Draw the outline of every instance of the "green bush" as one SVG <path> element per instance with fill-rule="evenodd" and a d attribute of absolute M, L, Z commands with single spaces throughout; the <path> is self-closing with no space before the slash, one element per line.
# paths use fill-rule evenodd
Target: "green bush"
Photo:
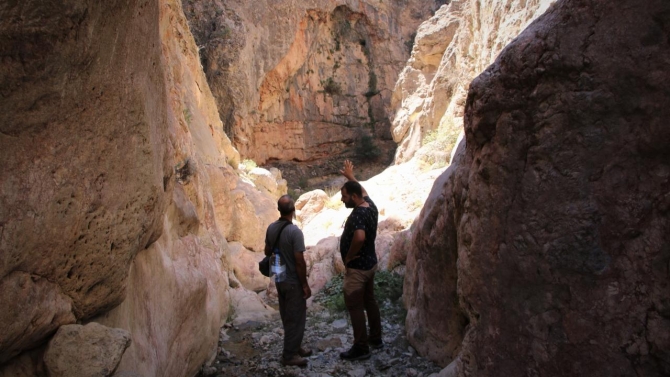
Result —
<path fill-rule="evenodd" d="M 323 92 L 330 95 L 340 94 L 341 92 L 341 88 L 340 84 L 335 81 L 332 77 L 329 77 L 329 78 L 325 80 L 321 80 L 321 84 L 323 88 Z"/>
<path fill-rule="evenodd" d="M 380 157 L 381 153 L 380 149 L 374 144 L 372 137 L 366 134 L 364 134 L 358 138 L 358 140 L 355 149 L 356 156 L 361 160 L 366 161 L 373 161 Z"/>
<path fill-rule="evenodd" d="M 402 295 L 403 291 L 403 277 L 388 271 L 378 271 L 375 275 L 375 297 L 383 312 L 384 310 L 383 302 L 389 301 L 393 307 L 402 311 L 402 309 L 398 300 Z M 346 309 L 342 287 L 343 287 L 344 274 L 339 274 L 331 279 L 316 296 L 315 300 L 331 311 L 336 312 L 344 312 Z M 386 313 L 390 315 L 396 313 Z"/>
<path fill-rule="evenodd" d="M 258 166 L 256 162 L 250 159 L 245 159 L 242 161 L 242 165 L 244 165 L 246 171 L 250 171 L 253 169 L 258 167 Z"/>

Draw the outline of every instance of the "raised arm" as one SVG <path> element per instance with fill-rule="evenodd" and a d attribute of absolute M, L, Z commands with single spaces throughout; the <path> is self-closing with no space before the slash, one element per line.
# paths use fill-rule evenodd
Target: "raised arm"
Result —
<path fill-rule="evenodd" d="M 351 181 L 355 181 L 358 182 L 353 173 L 354 167 L 353 163 L 349 160 L 345 160 L 343 169 L 339 171 L 344 177 Z M 368 196 L 368 194 L 364 187 L 361 186 L 362 190 L 362 193 L 363 197 Z"/>

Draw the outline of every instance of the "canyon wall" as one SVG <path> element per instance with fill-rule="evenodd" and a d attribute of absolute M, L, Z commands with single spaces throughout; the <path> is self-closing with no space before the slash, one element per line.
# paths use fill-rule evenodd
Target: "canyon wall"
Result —
<path fill-rule="evenodd" d="M 341 0 L 335 1 L 316 0 L 306 1 L 282 0 L 248 2 L 211 0 L 205 1 L 184 0 L 184 8 L 201 51 L 202 61 L 228 135 L 243 156 L 262 164 L 269 160 L 308 161 L 327 166 L 333 157 L 353 153 L 355 139 L 369 134 L 384 155 L 389 162 L 396 144 L 391 140 L 389 118 L 391 93 L 398 76 L 408 57 L 416 28 L 446 1 L 434 0 L 402 0 L 380 1 Z"/>
<path fill-rule="evenodd" d="M 100 3 L 83 1 L 44 4 L 33 0 L 0 7 L 1 72 L 0 137 L 3 167 L 0 171 L 0 244 L 2 262 L 0 272 L 0 326 L 0 376 L 47 375 L 43 362 L 46 343 L 61 325 L 93 321 L 130 331 L 131 342 L 118 367 L 118 372 L 146 376 L 194 376 L 202 364 L 214 357 L 219 331 L 230 310 L 229 280 L 234 278 L 228 258 L 230 240 L 258 252 L 263 246 L 257 232 L 278 216 L 274 199 L 240 178 L 236 169 L 241 157 L 226 136 L 179 1 L 126 1 Z"/>
<path fill-rule="evenodd" d="M 463 111 L 469 83 L 489 65 L 493 62 L 503 48 L 533 20 L 543 13 L 556 0 L 495 0 L 491 1 L 473 0 L 452 0 L 448 6 L 443 6 L 434 16 L 419 27 L 410 59 L 400 75 L 392 94 L 391 105 L 393 139 L 399 144 L 395 156 L 395 163 L 407 162 L 423 145 L 432 144 L 420 157 L 426 160 L 446 160 L 454 146 L 463 125 Z"/>
<path fill-rule="evenodd" d="M 670 241 L 668 214 L 670 207 L 670 131 L 666 120 L 670 115 L 670 93 L 667 88 L 670 53 L 670 3 L 662 0 L 606 2 L 590 0 L 563 0 L 555 4 L 507 47 L 495 62 L 470 85 L 465 108 L 465 141 L 451 167 L 437 180 L 416 224 L 408 259 L 404 298 L 408 308 L 408 336 L 420 352 L 447 366 L 440 376 L 578 376 L 660 376 L 670 374 Z"/>

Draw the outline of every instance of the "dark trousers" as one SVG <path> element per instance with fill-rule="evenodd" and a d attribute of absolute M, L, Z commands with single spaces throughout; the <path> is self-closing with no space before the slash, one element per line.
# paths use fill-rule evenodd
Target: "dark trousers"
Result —
<path fill-rule="evenodd" d="M 298 354 L 304 335 L 306 320 L 306 301 L 303 297 L 303 291 L 301 285 L 296 283 L 281 282 L 276 284 L 280 310 L 280 314 L 284 330 L 284 340 L 283 357 L 287 360 Z"/>
<path fill-rule="evenodd" d="M 365 350 L 369 350 L 368 343 L 368 339 L 372 341 L 377 342 L 382 340 L 382 333 L 380 312 L 374 294 L 374 279 L 375 273 L 377 266 L 368 271 L 347 268 L 345 274 L 343 287 L 345 303 L 350 315 L 354 334 L 354 346 Z M 369 337 L 367 332 L 365 311 L 367 314 L 367 320 L 370 332 Z"/>

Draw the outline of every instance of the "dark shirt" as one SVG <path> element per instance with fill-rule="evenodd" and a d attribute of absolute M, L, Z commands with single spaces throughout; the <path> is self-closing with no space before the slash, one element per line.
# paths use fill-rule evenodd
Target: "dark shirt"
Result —
<path fill-rule="evenodd" d="M 296 271 L 296 262 L 294 252 L 305 252 L 304 237 L 302 232 L 295 224 L 289 224 L 282 230 L 278 245 L 287 267 L 287 277 L 286 282 L 300 284 L 299 278 Z M 265 246 L 272 248 L 279 232 L 287 220 L 279 219 L 268 226 L 266 233 Z"/>
<path fill-rule="evenodd" d="M 369 207 L 363 207 L 359 206 L 353 209 L 346 221 L 343 233 L 340 239 L 340 251 L 342 259 L 345 260 L 353 239 L 354 232 L 359 229 L 365 231 L 365 240 L 361 249 L 358 253 L 359 257 L 349 262 L 346 267 L 361 270 L 371 270 L 377 263 L 377 257 L 375 249 L 375 243 L 378 221 L 378 209 L 372 200 L 367 195 L 363 198 L 369 205 Z"/>

